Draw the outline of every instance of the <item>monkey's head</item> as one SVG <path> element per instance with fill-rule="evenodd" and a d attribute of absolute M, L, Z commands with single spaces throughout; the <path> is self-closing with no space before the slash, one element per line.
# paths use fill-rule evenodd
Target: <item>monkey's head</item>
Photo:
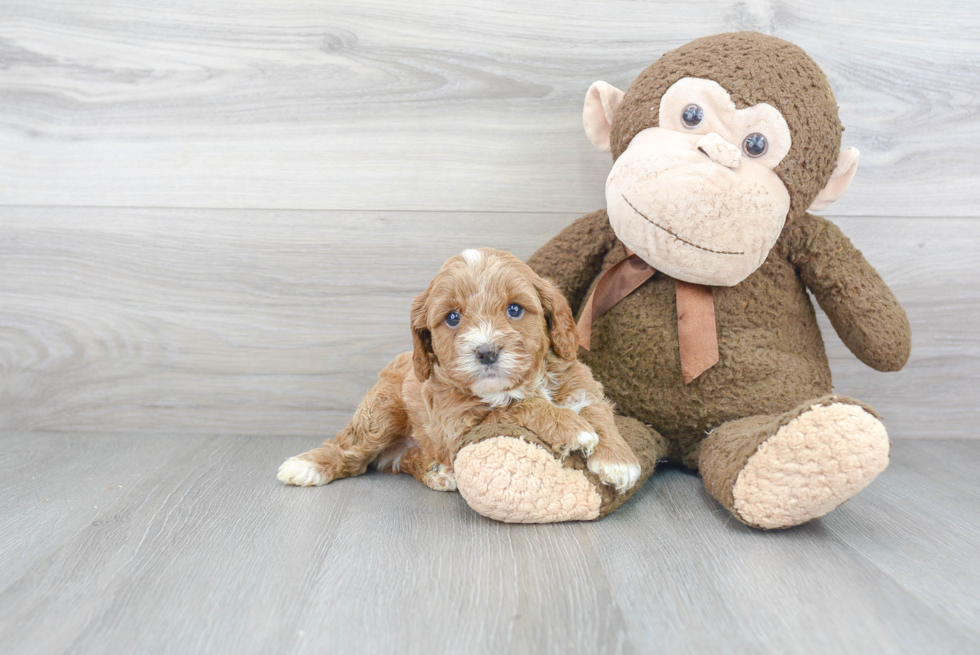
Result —
<path fill-rule="evenodd" d="M 757 33 L 741 32 L 701 38 L 664 55 L 642 72 L 625 93 L 603 82 L 595 82 L 587 93 L 584 110 L 585 131 L 595 146 L 612 153 L 615 161 L 606 183 L 607 209 L 612 227 L 626 245 L 654 267 L 682 281 L 733 287 L 762 265 L 787 223 L 808 210 L 818 211 L 839 198 L 849 186 L 857 167 L 858 153 L 855 149 L 840 150 L 842 127 L 838 118 L 836 102 L 823 72 L 800 48 L 783 40 Z"/>

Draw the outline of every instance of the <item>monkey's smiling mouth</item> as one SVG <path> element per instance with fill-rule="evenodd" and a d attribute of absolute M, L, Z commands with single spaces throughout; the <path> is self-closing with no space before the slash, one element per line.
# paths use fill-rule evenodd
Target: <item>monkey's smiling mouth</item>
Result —
<path fill-rule="evenodd" d="M 732 255 L 745 255 L 745 252 L 734 252 L 714 250 L 691 242 L 681 237 L 672 231 L 657 223 L 641 212 L 634 206 L 624 194 L 620 194 L 622 198 L 631 208 L 639 216 L 655 227 L 667 233 L 676 239 L 687 245 L 715 254 Z"/>

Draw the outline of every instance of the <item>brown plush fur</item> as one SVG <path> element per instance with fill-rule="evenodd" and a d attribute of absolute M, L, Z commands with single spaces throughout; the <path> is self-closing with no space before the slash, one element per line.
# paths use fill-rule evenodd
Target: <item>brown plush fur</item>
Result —
<path fill-rule="evenodd" d="M 464 434 L 485 421 L 517 424 L 545 436 L 548 445 L 563 458 L 573 451 L 583 451 L 591 468 L 624 490 L 632 486 L 640 472 L 640 464 L 617 430 L 612 409 L 587 367 L 575 359 L 578 345 L 570 308 L 557 290 L 511 254 L 484 248 L 450 258 L 412 308 L 413 352 L 400 354 L 381 374 L 347 426 L 336 437 L 284 464 L 279 479 L 294 484 L 320 484 L 365 472 L 372 461 L 385 470 L 410 473 L 435 490 L 455 489 L 451 473 L 452 459 Z M 499 354 L 491 365 L 480 363 L 476 352 L 488 344 Z M 522 317 L 508 316 L 508 307 L 515 303 L 523 308 Z M 460 314 L 459 325 L 450 325 L 446 320 L 451 311 Z M 617 478 L 618 466 L 633 470 L 626 480 Z"/>
<path fill-rule="evenodd" d="M 630 442 L 644 464 L 642 479 L 649 475 L 658 455 L 700 470 L 711 492 L 731 509 L 730 490 L 738 470 L 764 439 L 760 437 L 779 417 L 806 411 L 832 391 L 829 365 L 808 290 L 812 292 L 846 345 L 861 361 L 880 371 L 900 370 L 909 356 L 911 340 L 908 318 L 887 285 L 835 225 L 805 211 L 830 178 L 840 151 L 841 131 L 836 104 L 824 74 L 802 50 L 782 40 L 750 32 L 702 38 L 668 53 L 645 70 L 629 88 L 612 122 L 611 146 L 616 159 L 639 131 L 656 126 L 660 96 L 676 81 L 686 76 L 719 81 L 739 108 L 765 102 L 779 108 L 792 132 L 792 148 L 775 169 L 789 192 L 792 201 L 784 230 L 762 266 L 734 287 L 714 287 L 720 362 L 689 384 L 682 382 L 678 349 L 675 280 L 659 272 L 593 323 L 591 350 L 582 355 L 620 412 L 648 426 L 644 436 L 632 434 Z M 577 314 L 602 273 L 627 256 L 603 209 L 577 220 L 534 254 L 527 263 L 539 274 L 554 280 Z M 731 456 L 702 457 L 701 444 L 712 431 L 727 442 Z M 603 514 L 614 505 L 604 504 Z"/>
<path fill-rule="evenodd" d="M 657 126 L 660 98 L 669 87 L 681 78 L 690 77 L 714 80 L 727 90 L 738 109 L 765 102 L 780 110 L 792 133 L 792 148 L 775 170 L 791 195 L 790 218 L 801 216 L 824 186 L 837 162 L 843 129 L 837 114 L 837 105 L 825 76 L 815 62 L 799 47 L 786 41 L 754 32 L 740 32 L 700 38 L 665 54 L 641 73 L 628 89 L 612 125 L 611 142 L 613 158 L 618 158 L 634 136 L 644 129 Z"/>
<path fill-rule="evenodd" d="M 720 362 L 687 386 L 681 382 L 676 319 L 675 280 L 659 273 L 592 323 L 592 350 L 582 355 L 620 411 L 656 428 L 673 443 L 671 458 L 696 468 L 695 448 L 708 431 L 727 421 L 756 414 L 775 415 L 832 391 L 830 370 L 815 313 L 805 289 L 811 289 L 847 346 L 864 362 L 879 370 L 898 370 L 906 362 L 910 348 L 910 331 L 904 311 L 880 277 L 835 225 L 810 214 L 788 226 L 763 266 L 736 287 L 714 288 Z M 583 217 L 538 251 L 528 262 L 535 270 L 554 279 L 578 311 L 600 274 L 626 256 L 624 247 L 616 238 L 603 211 Z M 582 263 L 597 261 L 588 285 L 572 286 L 589 277 Z"/>

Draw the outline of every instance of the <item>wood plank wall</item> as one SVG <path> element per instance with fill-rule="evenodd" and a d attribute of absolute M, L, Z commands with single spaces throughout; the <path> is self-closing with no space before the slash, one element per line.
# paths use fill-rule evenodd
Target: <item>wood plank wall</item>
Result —
<path fill-rule="evenodd" d="M 879 374 L 857 363 L 823 321 L 838 390 L 875 404 L 896 437 L 971 437 L 980 390 L 980 211 L 980 10 L 973 0 L 861 3 L 827 0 L 723 2 L 515 2 L 359 0 L 355 2 L 136 0 L 10 0 L 0 5 L 0 429 L 97 432 L 324 435 L 339 429 L 387 359 L 409 347 L 407 307 L 445 258 L 468 246 L 493 245 L 526 257 L 574 218 L 602 206 L 609 156 L 593 149 L 581 130 L 581 101 L 590 83 L 600 78 L 623 88 L 655 57 L 698 36 L 738 29 L 757 29 L 798 43 L 822 65 L 838 96 L 847 144 L 862 150 L 861 169 L 847 196 L 826 211 L 878 267 L 910 312 L 914 333 L 913 359 L 900 374 Z"/>

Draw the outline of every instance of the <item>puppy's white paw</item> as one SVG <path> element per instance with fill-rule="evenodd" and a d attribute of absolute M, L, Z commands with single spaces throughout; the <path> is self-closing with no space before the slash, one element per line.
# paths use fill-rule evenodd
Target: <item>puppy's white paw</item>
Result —
<path fill-rule="evenodd" d="M 320 486 L 328 483 L 332 480 L 323 473 L 319 466 L 313 462 L 294 457 L 285 461 L 279 468 L 277 477 L 281 481 L 287 484 L 299 486 Z"/>
<path fill-rule="evenodd" d="M 582 451 L 587 457 L 591 455 L 599 442 L 599 436 L 594 432 L 583 431 L 579 433 L 576 440 L 578 445 L 577 449 Z"/>
<path fill-rule="evenodd" d="M 614 487 L 618 493 L 623 493 L 635 485 L 641 474 L 641 468 L 639 464 L 634 462 L 609 462 L 596 458 L 590 458 L 587 462 L 588 469 L 599 477 L 603 483 Z"/>
<path fill-rule="evenodd" d="M 457 490 L 457 483 L 452 469 L 439 463 L 436 468 L 428 472 L 425 477 L 425 485 L 431 489 L 438 491 L 450 492 Z"/>

